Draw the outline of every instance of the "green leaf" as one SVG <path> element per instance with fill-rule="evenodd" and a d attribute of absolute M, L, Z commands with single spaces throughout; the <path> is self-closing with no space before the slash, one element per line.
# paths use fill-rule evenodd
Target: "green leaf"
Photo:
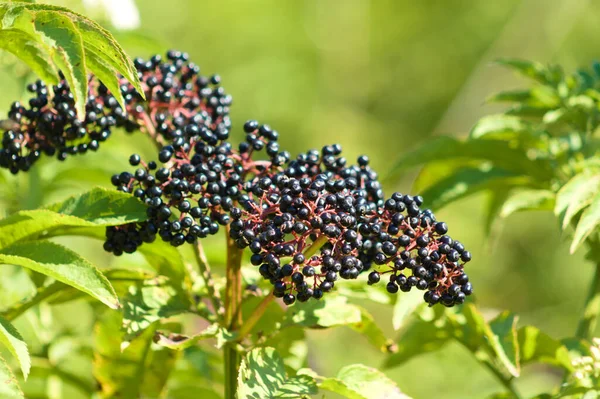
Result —
<path fill-rule="evenodd" d="M 0 30 L 0 48 L 11 53 L 26 63 L 29 68 L 44 81 L 50 84 L 56 84 L 59 80 L 58 74 L 48 53 L 37 43 L 33 37 L 23 32 L 10 29 L 5 30 Z"/>
<path fill-rule="evenodd" d="M 411 323 L 406 326 L 397 340 L 397 349 L 395 353 L 387 357 L 384 363 L 384 368 L 390 368 L 399 366 L 417 356 L 430 352 L 438 350 L 451 340 L 452 336 L 443 319 L 432 321 L 427 321 L 420 318 L 414 317 Z"/>
<path fill-rule="evenodd" d="M 319 383 L 319 388 L 323 390 L 327 390 L 341 395 L 347 398 L 356 399 L 410 399 L 407 395 L 403 394 L 398 387 L 395 382 L 376 369 L 359 364 L 355 364 L 344 367 L 340 370 L 335 378 L 328 378 Z"/>
<path fill-rule="evenodd" d="M 488 341 L 491 345 L 504 365 L 514 377 L 520 375 L 519 343 L 517 333 L 517 327 L 518 317 L 508 311 L 504 311 L 488 323 L 490 327 L 493 337 L 488 337 Z"/>
<path fill-rule="evenodd" d="M 155 323 L 148 328 L 139 336 L 127 345 L 122 345 L 121 338 L 121 315 L 116 312 L 107 312 L 95 325 L 95 343 L 93 370 L 94 376 L 101 386 L 103 397 L 118 398 L 161 397 L 169 375 L 174 368 L 175 362 L 180 352 L 153 345 L 153 339 L 156 328 Z"/>
<path fill-rule="evenodd" d="M 346 298 L 338 295 L 330 295 L 318 301 L 309 301 L 302 303 L 298 303 L 293 306 L 288 307 L 283 325 L 298 325 L 311 328 L 326 328 L 352 324 L 361 322 L 362 317 L 360 308 L 352 304 L 348 304 Z"/>
<path fill-rule="evenodd" d="M 372 315 L 364 308 L 358 307 L 361 313 L 361 320 L 357 323 L 350 324 L 349 327 L 360 334 L 366 337 L 371 344 L 383 352 L 391 352 L 395 351 L 395 345 L 393 341 L 387 338 L 385 334 L 375 321 Z"/>
<path fill-rule="evenodd" d="M 80 119 L 84 118 L 88 87 L 84 48 L 82 38 L 71 19 L 61 13 L 52 11 L 40 11 L 32 12 L 27 5 L 12 7 L 9 11 L 10 18 L 3 17 L 3 28 L 12 28 L 17 29 L 39 39 L 37 43 L 43 43 L 54 62 L 63 73 L 73 93 L 77 112 Z"/>
<path fill-rule="evenodd" d="M 514 102 L 536 107 L 545 107 L 549 109 L 560 106 L 560 99 L 556 90 L 547 86 L 537 86 L 523 90 L 509 90 L 500 92 L 488 97 L 487 102 Z"/>
<path fill-rule="evenodd" d="M 552 210 L 554 207 L 554 201 L 555 195 L 552 191 L 548 190 L 525 189 L 521 189 L 512 193 L 511 193 L 504 203 L 500 212 L 501 217 L 505 218 L 512 214 L 520 211 L 535 210 Z"/>
<path fill-rule="evenodd" d="M 224 343 L 233 341 L 237 338 L 236 334 L 228 331 L 215 323 L 211 325 L 199 333 L 192 336 L 189 336 L 173 333 L 166 335 L 161 332 L 157 332 L 155 336 L 155 342 L 159 345 L 175 350 L 182 350 L 190 347 L 194 345 L 199 341 L 207 339 L 217 339 L 217 348 L 221 348 Z"/>
<path fill-rule="evenodd" d="M 404 154 L 391 169 L 389 178 L 393 177 L 406 169 L 431 162 L 445 162 L 449 160 L 462 159 L 484 161 L 489 161 L 495 166 L 516 173 L 534 177 L 541 182 L 546 181 L 552 177 L 552 171 L 548 162 L 544 160 L 530 160 L 524 151 L 510 147 L 508 142 L 501 140 L 476 139 L 461 141 L 455 138 L 444 136 L 431 139 L 425 144 Z"/>
<path fill-rule="evenodd" d="M 488 191 L 488 197 L 486 200 L 484 210 L 485 219 L 484 226 L 484 231 L 487 238 L 491 236 L 494 225 L 494 223 L 500 214 L 502 208 L 509 195 L 509 190 L 505 187 L 500 186 L 498 187 L 491 187 Z"/>
<path fill-rule="evenodd" d="M 596 228 L 600 222 L 600 193 L 597 193 L 592 200 L 591 204 L 582 214 L 575 231 L 573 241 L 570 247 L 570 253 L 574 253 L 583 242 Z"/>
<path fill-rule="evenodd" d="M 89 70 L 107 87 L 110 92 L 117 100 L 122 108 L 126 110 L 126 105 L 121 92 L 119 80 L 114 69 L 103 60 L 102 55 L 98 54 L 89 47 L 86 51 L 86 59 Z"/>
<path fill-rule="evenodd" d="M 0 263 L 22 266 L 53 278 L 88 294 L 114 309 L 119 308 L 119 302 L 114 290 L 108 281 L 97 268 L 74 252 L 58 244 L 46 241 L 35 241 L 15 244 L 0 251 Z"/>
<path fill-rule="evenodd" d="M 426 206 L 434 210 L 439 209 L 450 203 L 483 190 L 498 186 L 508 188 L 515 186 L 528 185 L 531 181 L 527 176 L 518 176 L 505 170 L 496 168 L 483 167 L 481 168 L 464 168 L 438 182 L 421 193 L 426 202 Z"/>
<path fill-rule="evenodd" d="M 103 61 L 123 75 L 134 87 L 139 94 L 144 98 L 144 92 L 141 87 L 134 64 L 114 38 L 110 32 L 92 20 L 82 15 L 65 8 L 55 6 L 39 4 L 34 9 L 58 11 L 66 15 L 74 21 L 84 41 L 86 51 L 91 50 L 96 54 L 101 56 Z"/>
<path fill-rule="evenodd" d="M 147 261 L 158 274 L 168 277 L 172 285 L 179 291 L 179 295 L 183 297 L 183 293 L 190 295 L 191 287 L 191 282 L 187 270 L 180 252 L 174 247 L 168 243 L 160 241 L 156 241 L 150 244 L 144 244 L 137 250 L 142 253 Z M 191 297 L 187 299 L 190 301 Z"/>
<path fill-rule="evenodd" d="M 0 396 L 4 399 L 25 399 L 24 395 L 19 386 L 16 378 L 7 364 L 4 359 L 0 355 Z"/>
<path fill-rule="evenodd" d="M 0 318 L 0 343 L 7 347 L 12 354 L 18 361 L 20 365 L 24 378 L 27 379 L 31 366 L 31 361 L 27 345 L 15 327 L 7 320 L 1 317 Z"/>
<path fill-rule="evenodd" d="M 296 325 L 311 328 L 330 328 L 340 326 L 346 326 L 365 336 L 369 341 L 372 344 L 382 351 L 389 351 L 393 349 L 393 342 L 388 339 L 383 332 L 374 321 L 372 316 L 364 308 L 351 304 L 347 303 L 347 298 L 339 295 L 330 295 L 318 301 L 310 301 L 303 303 L 298 303 L 288 308 L 283 322 L 283 326 Z"/>
<path fill-rule="evenodd" d="M 86 227 L 119 225 L 146 219 L 146 207 L 137 199 L 128 194 L 112 190 L 96 188 L 82 195 L 70 198 L 63 202 L 52 205 L 44 209 L 29 211 L 20 211 L 0 221 L 0 248 L 4 248 L 18 241 L 38 236 L 44 232 L 50 233 L 64 227 Z"/>
<path fill-rule="evenodd" d="M 534 128 L 533 125 L 518 117 L 501 114 L 486 116 L 480 119 L 471 130 L 469 135 L 470 139 L 478 139 L 482 138 L 489 139 L 495 139 L 506 140 L 517 139 L 524 135 L 532 137 Z"/>
<path fill-rule="evenodd" d="M 56 281 L 48 285 L 40 287 L 37 289 L 35 294 L 12 306 L 1 313 L 1 316 L 10 321 L 15 319 L 16 317 L 32 307 L 51 297 L 55 294 L 68 287 L 68 286 L 60 282 Z"/>
<path fill-rule="evenodd" d="M 452 326 L 452 334 L 454 338 L 472 352 L 478 360 L 491 365 L 502 372 L 517 377 L 521 374 L 518 362 L 518 343 L 516 339 L 516 318 L 508 312 L 501 313 L 491 324 L 487 323 L 479 311 L 472 304 L 468 304 L 463 307 L 461 314 L 449 314 L 449 320 Z"/>
<path fill-rule="evenodd" d="M 401 296 L 397 296 L 396 302 L 393 309 L 392 323 L 394 330 L 399 330 L 403 326 L 405 322 L 419 306 L 423 305 L 423 299 L 422 294 L 418 291 L 414 290 Z"/>
<path fill-rule="evenodd" d="M 512 107 L 505 111 L 506 115 L 523 117 L 526 118 L 539 118 L 544 116 L 548 112 L 548 108 L 544 106 L 537 106 L 525 105 L 519 104 L 521 105 L 516 105 Z"/>
<path fill-rule="evenodd" d="M 140 201 L 129 194 L 120 192 L 115 190 L 109 190 L 102 188 L 95 188 L 90 191 L 80 195 L 71 197 L 64 201 L 45 207 L 49 210 L 64 215 L 74 216 L 96 225 L 107 226 L 128 223 L 133 220 L 135 221 L 146 218 L 146 206 Z"/>
<path fill-rule="evenodd" d="M 550 70 L 542 64 L 535 62 L 518 59 L 506 58 L 495 61 L 499 64 L 512 69 L 524 76 L 543 84 L 549 84 L 554 82 L 554 77 Z"/>
<path fill-rule="evenodd" d="M 503 91 L 493 94 L 486 99 L 486 102 L 526 102 L 532 98 L 531 89 L 518 89 L 516 90 L 509 90 Z"/>
<path fill-rule="evenodd" d="M 87 70 L 97 73 L 99 78 L 106 84 L 112 86 L 115 79 L 114 74 L 106 75 L 105 71 L 118 71 L 131 83 L 141 96 L 145 96 L 138 78 L 136 70 L 131 60 L 109 32 L 93 21 L 66 8 L 42 4 L 9 3 L 0 4 L 0 15 L 3 29 L 18 29 L 30 35 L 40 45 L 44 46 L 46 52 L 53 55 L 53 60 L 62 70 L 75 94 L 77 110 L 81 112 L 87 95 Z M 120 89 L 111 91 L 120 101 Z"/>
<path fill-rule="evenodd" d="M 518 330 L 519 352 L 521 364 L 526 364 L 532 362 L 540 362 L 562 367 L 568 371 L 574 370 L 570 358 L 568 349 L 559 341 L 542 332 L 537 328 L 533 326 L 524 326 Z"/>
<path fill-rule="evenodd" d="M 288 378 L 285 371 L 285 367 L 282 359 L 274 348 L 256 348 L 249 352 L 242 361 L 239 371 L 238 380 L 238 397 L 243 398 L 254 398 L 258 399 L 279 398 L 295 398 L 306 397 L 317 393 L 317 389 L 315 381 L 311 376 L 305 375 L 299 375 L 294 377 Z"/>
<path fill-rule="evenodd" d="M 564 230 L 570 224 L 572 219 L 582 210 L 591 204 L 595 196 L 600 190 L 600 175 L 599 175 L 588 178 L 586 183 L 579 186 L 576 191 L 573 192 L 570 198 L 570 202 L 562 218 L 562 222 L 561 226 Z"/>
<path fill-rule="evenodd" d="M 566 184 L 561 187 L 557 193 L 554 211 L 555 215 L 559 217 L 562 221 L 569 206 L 574 202 L 573 199 L 578 197 L 580 192 L 585 191 L 589 181 L 594 175 L 587 173 L 580 173 L 571 178 Z"/>
<path fill-rule="evenodd" d="M 128 294 L 122 299 L 123 307 L 123 327 L 126 333 L 125 340 L 129 340 L 140 334 L 144 330 L 157 321 L 184 313 L 189 312 L 191 308 L 191 304 L 187 301 L 187 297 L 180 295 L 176 289 L 170 285 L 168 279 L 161 277 L 155 279 L 143 281 L 137 284 L 130 286 Z"/>

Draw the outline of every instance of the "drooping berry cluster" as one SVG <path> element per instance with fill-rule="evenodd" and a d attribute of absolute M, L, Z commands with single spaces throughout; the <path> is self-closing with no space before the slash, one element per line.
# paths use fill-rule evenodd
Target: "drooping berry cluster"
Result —
<path fill-rule="evenodd" d="M 375 284 L 386 278 L 388 292 L 409 291 L 414 287 L 425 292 L 424 300 L 431 305 L 439 303 L 449 306 L 463 303 L 473 290 L 463 266 L 472 257 L 462 244 L 448 236 L 446 224 L 437 220 L 431 211 L 420 209 L 423 198 L 395 193 L 386 201 L 376 172 L 371 169 L 367 156 L 359 156 L 356 164 L 349 165 L 339 145 L 324 146 L 321 151 L 312 150 L 293 158 L 280 148 L 278 132 L 253 120 L 244 124 L 245 140 L 236 148 L 229 141 L 230 128 L 229 109 L 233 99 L 219 86 L 219 76 L 204 77 L 184 52 L 169 51 L 165 60 L 160 56 L 134 60 L 146 101 L 123 78 L 120 88 L 126 106 L 122 108 L 104 85 L 91 76 L 85 120 L 79 122 L 75 113 L 73 97 L 64 81 L 53 88 L 54 98 L 40 81 L 29 87 L 37 96 L 29 101 L 29 107 L 14 103 L 9 116 L 15 126 L 4 134 L 0 154 L 0 166 L 9 168 L 13 173 L 27 169 L 43 153 L 64 159 L 67 155 L 94 150 L 110 135 L 112 126 L 123 127 L 130 132 L 139 130 L 149 135 L 159 147 L 157 160 L 146 162 L 134 153 L 128 161 L 135 170 L 114 175 L 111 183 L 119 190 L 131 194 L 147 204 L 147 220 L 107 228 L 104 248 L 116 255 L 135 252 L 140 245 L 153 242 L 158 237 L 174 246 L 190 243 L 216 233 L 227 224 L 230 237 L 240 249 L 248 248 L 252 253 L 251 262 L 273 286 L 273 293 L 287 304 L 319 298 L 332 289 L 339 279 L 357 279 L 368 270 L 368 284 Z"/>
<path fill-rule="evenodd" d="M 121 191 L 130 193 L 146 203 L 148 220 L 145 225 L 135 225 L 140 232 L 146 232 L 151 237 L 158 235 L 165 241 L 177 246 L 217 233 L 220 225 L 227 225 L 230 220 L 229 214 L 240 191 L 240 165 L 233 159 L 230 143 L 198 133 L 195 137 L 190 135 L 189 142 L 182 146 L 177 145 L 164 147 L 159 154 L 166 164 L 159 168 L 156 162 L 144 163 L 136 153 L 130 157 L 130 164 L 138 167 L 133 174 L 129 172 L 123 172 L 112 177 L 112 183 Z M 125 244 L 130 247 L 140 245 L 141 241 L 135 239 L 127 240 L 121 245 L 115 245 L 107 234 L 108 244 L 104 248 L 116 254 L 123 253 Z M 133 229 L 132 225 L 124 225 L 116 228 Z M 164 156 L 167 151 L 169 156 Z"/>
<path fill-rule="evenodd" d="M 99 80 L 93 76 L 89 79 L 85 118 L 77 119 L 74 97 L 68 85 L 64 80 L 52 88 L 53 95 L 40 80 L 27 88 L 36 95 L 29 100 L 28 107 L 16 101 L 11 107 L 5 125 L 11 125 L 3 134 L 0 152 L 0 167 L 8 168 L 12 173 L 27 171 L 42 154 L 56 155 L 59 160 L 65 160 L 67 156 L 97 150 L 100 144 L 109 137 L 114 126 L 123 127 L 129 132 L 144 130 L 160 143 L 181 146 L 191 137 L 206 129 L 221 137 L 227 137 L 230 128 L 229 109 L 232 99 L 219 85 L 221 79 L 217 74 L 210 77 L 202 76 L 198 66 L 188 61 L 188 54 L 169 50 L 165 61 L 159 54 L 146 61 L 137 58 L 134 63 L 147 101 L 143 101 L 132 85 L 122 78 L 120 88 L 125 104 L 125 110 Z"/>
<path fill-rule="evenodd" d="M 15 174 L 21 171 L 27 171 L 36 160 L 43 154 L 50 156 L 56 155 L 59 160 L 64 160 L 69 156 L 97 150 L 100 144 L 110 136 L 112 127 L 117 125 L 122 126 L 128 124 L 125 113 L 113 96 L 109 94 L 94 78 L 90 83 L 85 119 L 81 120 L 77 117 L 74 98 L 66 82 L 62 82 L 53 87 L 54 97 L 50 99 L 48 88 L 43 82 L 39 81 L 28 86 L 28 90 L 37 96 L 30 99 L 28 107 L 18 102 L 13 103 L 9 112 L 9 120 L 4 123 L 13 125 L 3 133 L 0 155 L 0 166 L 8 169 Z"/>
<path fill-rule="evenodd" d="M 112 177 L 112 183 L 118 190 L 131 193 L 147 205 L 148 221 L 142 225 L 132 224 L 116 227 L 141 234 L 145 232 L 151 239 L 157 235 L 163 240 L 176 247 L 217 233 L 220 226 L 227 225 L 232 217 L 242 212 L 233 205 L 243 198 L 244 183 L 271 172 L 273 168 L 289 159 L 287 153 L 271 149 L 278 149 L 277 134 L 266 125 L 259 125 L 254 121 L 246 126 L 249 138 L 240 146 L 240 150 L 233 150 L 227 139 L 229 131 L 220 129 L 212 130 L 206 126 L 199 126 L 192 120 L 183 128 L 187 132 L 183 143 L 175 142 L 160 149 L 158 156 L 161 167 L 154 161 L 144 163 L 136 153 L 129 158 L 130 165 L 139 167 L 133 173 L 123 172 Z M 145 242 L 130 234 L 131 239 L 117 243 L 108 236 L 105 249 L 116 254 L 127 252 L 124 247 L 135 248 Z M 266 143 L 267 152 L 272 161 L 254 161 L 251 156 L 253 152 L 264 149 L 265 145 L 259 146 L 257 142 Z M 252 149 L 246 146 L 252 143 Z"/>
<path fill-rule="evenodd" d="M 455 241 L 447 235 L 448 229 L 446 223 L 437 221 L 434 214 L 429 210 L 420 210 L 422 198 L 394 193 L 381 210 L 364 218 L 365 222 L 359 230 L 365 237 L 364 249 L 369 249 L 373 262 L 377 265 L 385 265 L 388 269 L 382 272 L 374 271 L 369 274 L 369 283 L 374 284 L 380 281 L 381 275 L 389 274 L 389 281 L 386 288 L 391 294 L 400 291 L 409 292 L 413 287 L 426 291 L 424 298 L 431 305 L 440 302 L 447 306 L 464 303 L 466 296 L 472 294 L 472 286 L 463 269 L 465 263 L 471 260 L 471 255 L 459 241 Z"/>

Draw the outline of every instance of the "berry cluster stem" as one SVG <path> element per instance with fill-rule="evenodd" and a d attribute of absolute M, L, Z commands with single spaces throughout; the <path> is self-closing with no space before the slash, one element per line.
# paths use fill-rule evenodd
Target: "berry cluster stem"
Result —
<path fill-rule="evenodd" d="M 200 240 L 196 240 L 194 247 L 194 251 L 200 274 L 206 285 L 208 293 L 216 315 L 221 320 L 224 318 L 225 310 L 219 291 L 215 288 L 214 281 L 212 274 L 204 249 Z"/>
<path fill-rule="evenodd" d="M 513 398 L 518 399 L 522 399 L 522 396 L 517 390 L 513 383 L 514 379 L 512 378 L 508 378 L 504 375 L 495 367 L 491 364 L 484 361 L 480 363 L 485 365 L 494 375 L 498 380 L 507 390 L 511 394 Z"/>
<path fill-rule="evenodd" d="M 242 276 L 241 271 L 242 251 L 237 245 L 234 240 L 229 237 L 228 231 L 226 237 L 227 243 L 226 286 L 225 295 L 225 315 L 224 322 L 230 331 L 235 331 L 240 327 L 242 320 L 241 308 L 242 296 Z M 225 399 L 235 399 L 237 390 L 237 379 L 240 362 L 240 357 L 235 343 L 228 343 L 223 347 L 224 363 L 225 385 Z"/>
<path fill-rule="evenodd" d="M 275 298 L 271 292 L 263 298 L 263 299 L 254 310 L 252 314 L 248 318 L 242 325 L 239 330 L 238 335 L 238 342 L 244 339 L 263 316 L 269 305 Z"/>

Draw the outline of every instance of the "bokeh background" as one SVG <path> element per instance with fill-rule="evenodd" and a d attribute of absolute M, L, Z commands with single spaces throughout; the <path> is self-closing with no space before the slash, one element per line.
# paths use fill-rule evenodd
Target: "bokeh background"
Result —
<path fill-rule="evenodd" d="M 512 0 L 490 1 L 462 0 L 313 0 L 307 1 L 249 0 L 137 0 L 137 8 L 123 9 L 124 0 L 53 1 L 68 6 L 103 22 L 132 56 L 146 57 L 173 47 L 187 52 L 206 74 L 220 73 L 225 89 L 233 95 L 234 140 L 242 139 L 241 124 L 252 117 L 279 130 L 282 144 L 293 154 L 332 143 L 341 143 L 349 160 L 365 152 L 384 178 L 397 158 L 438 134 L 465 135 L 480 116 L 501 110 L 485 103 L 486 96 L 499 90 L 518 87 L 525 82 L 492 63 L 499 57 L 515 57 L 562 64 L 569 71 L 600 58 L 600 3 L 586 0 Z M 451 226 L 451 234 L 462 240 L 475 256 L 468 269 L 475 288 L 477 305 L 491 316 L 503 308 L 519 314 L 521 324 L 534 324 L 557 339 L 573 334 L 592 269 L 579 252 L 572 257 L 551 213 L 518 214 L 494 226 L 491 237 L 484 236 L 486 193 L 448 206 L 436 214 Z M 152 156 L 152 145 L 141 138 L 118 133 L 109 145 L 96 154 L 73 158 L 62 164 L 47 161 L 26 176 L 7 177 L 0 214 L 55 201 L 98 184 L 108 186 L 110 173 L 127 169 L 127 156 L 134 152 Z M 490 373 L 479 366 L 467 351 L 453 343 L 440 351 L 422 356 L 386 373 L 409 395 L 418 398 L 450 398 L 483 397 L 503 389 Z M 334 375 L 343 365 L 359 362 L 378 367 L 384 358 L 359 335 L 344 329 L 309 333 L 309 365 L 323 375 Z M 45 323 L 58 322 L 73 333 L 90 334 L 92 316 L 86 304 L 77 302 L 39 311 L 19 321 L 18 328 L 26 333 L 28 342 L 44 343 Z M 20 64 L 4 54 L 0 71 L 0 108 L 3 116 L 11 102 L 24 96 L 23 83 L 31 78 Z M 517 385 L 526 397 L 548 389 L 560 382 L 560 376 L 547 367 L 528 367 Z M 67 243 L 100 266 L 142 264 L 136 256 L 114 259 L 103 254 L 98 241 L 68 238 Z M 33 290 L 25 278 L 15 286 L 19 271 L 5 268 L 0 274 L 11 274 L 11 287 L 0 282 L 0 304 L 9 304 Z M 416 170 L 393 180 L 384 180 L 386 191 L 410 192 Z M 390 310 L 369 305 L 386 331 L 393 335 Z M 224 255 L 220 241 L 209 247 L 210 257 L 219 264 Z"/>

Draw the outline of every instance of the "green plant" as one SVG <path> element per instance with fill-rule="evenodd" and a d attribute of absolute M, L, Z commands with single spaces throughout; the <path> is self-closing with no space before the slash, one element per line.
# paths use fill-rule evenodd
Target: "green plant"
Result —
<path fill-rule="evenodd" d="M 401 158 L 393 168 L 392 176 L 407 168 L 425 164 L 416 179 L 415 186 L 430 202 L 426 204 L 435 209 L 465 197 L 484 192 L 487 198 L 488 233 L 495 219 L 502 219 L 520 211 L 552 210 L 557 218 L 561 229 L 572 237 L 570 252 L 574 253 L 583 245 L 587 250 L 586 258 L 596 264 L 595 274 L 591 282 L 587 299 L 572 341 L 566 346 L 574 350 L 571 344 L 585 342 L 588 348 L 595 331 L 600 310 L 598 233 L 600 201 L 598 179 L 598 128 L 600 64 L 594 63 L 590 70 L 580 70 L 571 75 L 565 73 L 560 67 L 513 59 L 498 61 L 533 81 L 531 88 L 501 92 L 490 97 L 489 102 L 506 102 L 512 104 L 504 113 L 485 117 L 476 123 L 466 139 L 439 137 Z M 585 385 L 573 389 L 570 384 L 562 385 L 563 395 L 581 393 L 597 387 L 597 383 L 574 378 L 571 383 Z M 444 163 L 444 174 L 437 173 L 440 163 Z"/>
<path fill-rule="evenodd" d="M 468 350 L 500 382 L 502 391 L 493 397 L 522 397 L 515 383 L 524 366 L 537 361 L 564 371 L 566 383 L 537 398 L 582 396 L 598 388 L 597 343 L 590 342 L 597 317 L 599 284 L 596 280 L 575 338 L 559 341 L 531 326 L 517 327 L 518 316 L 505 311 L 488 320 L 470 301 L 462 305 L 473 288 L 463 268 L 472 254 L 446 234 L 449 228 L 422 204 L 436 209 L 456 199 L 485 190 L 491 195 L 489 220 L 524 209 L 555 209 L 564 227 L 575 226 L 573 251 L 585 241 L 595 259 L 597 235 L 594 133 L 597 126 L 596 77 L 585 73 L 566 77 L 558 68 L 518 61 L 504 61 L 539 82 L 532 90 L 497 94 L 493 99 L 518 103 L 504 115 L 485 118 L 476 125 L 467 141 L 441 137 L 400 160 L 393 172 L 426 163 L 415 185 L 425 198 L 396 193 L 386 198 L 366 156 L 359 157 L 356 165 L 348 165 L 337 144 L 291 158 L 280 146 L 276 130 L 252 120 L 243 125 L 246 139 L 235 150 L 229 141 L 231 97 L 221 88 L 219 75 L 207 77 L 179 51 L 131 62 L 109 34 L 91 21 L 64 8 L 15 2 L 0 4 L 3 14 L 0 44 L 21 58 L 43 79 L 28 86 L 33 96 L 27 104 L 12 104 L 0 151 L 0 166 L 18 176 L 0 175 L 5 201 L 14 211 L 0 221 L 0 261 L 31 288 L 0 312 L 0 341 L 12 356 L 0 359 L 0 393 L 7 398 L 58 396 L 144 398 L 175 397 L 240 398 L 288 398 L 333 395 L 350 398 L 406 398 L 395 382 L 377 369 L 360 364 L 345 366 L 333 377 L 324 377 L 308 367 L 307 331 L 346 326 L 385 355 L 384 370 L 455 341 Z M 67 162 L 61 172 L 41 177 L 45 154 L 59 157 L 93 152 L 112 135 L 125 139 L 121 132 L 135 133 L 155 146 L 156 161 L 146 161 L 136 153 L 128 158 L 135 171 L 116 173 L 109 161 L 87 168 Z M 65 245 L 64 237 L 104 241 L 104 250 L 123 258 L 119 266 L 100 269 Z M 42 197 L 64 182 L 93 181 L 95 173 L 118 189 L 96 188 L 50 205 L 28 202 L 33 192 Z M 54 309 L 83 302 L 93 325 L 93 338 L 76 330 L 80 320 L 66 327 L 48 314 Z M 393 326 L 400 338 L 391 341 L 367 308 L 393 307 Z M 37 342 L 26 343 L 15 327 L 24 316 L 34 321 Z M 27 381 L 18 381 L 12 370 L 17 364 Z M 224 244 L 211 237 L 224 230 Z"/>

